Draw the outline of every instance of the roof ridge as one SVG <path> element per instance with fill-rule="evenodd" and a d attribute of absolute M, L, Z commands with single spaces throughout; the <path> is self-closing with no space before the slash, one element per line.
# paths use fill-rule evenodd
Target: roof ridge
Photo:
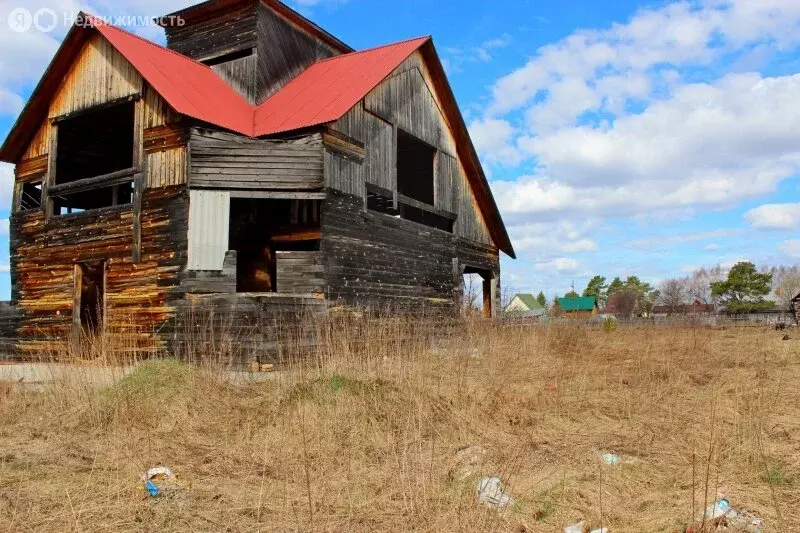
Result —
<path fill-rule="evenodd" d="M 322 59 L 311 65 L 311 66 L 342 58 L 378 50 L 380 49 L 399 45 L 419 40 L 429 40 L 433 37 L 430 35 L 425 35 L 389 43 L 351 52 Z"/>
<path fill-rule="evenodd" d="M 84 15 L 84 17 L 92 22 L 92 28 L 100 31 L 98 26 L 102 26 L 114 29 L 148 44 L 190 61 L 206 68 L 210 70 L 209 66 L 195 59 L 180 53 L 165 46 L 159 44 L 127 30 L 122 27 L 107 23 L 100 17 L 84 11 L 79 12 Z"/>

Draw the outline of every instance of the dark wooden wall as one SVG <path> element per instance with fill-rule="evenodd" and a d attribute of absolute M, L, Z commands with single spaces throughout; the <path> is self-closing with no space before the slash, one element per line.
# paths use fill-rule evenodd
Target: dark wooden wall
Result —
<path fill-rule="evenodd" d="M 278 292 L 290 294 L 322 294 L 324 290 L 324 262 L 320 251 L 277 251 L 276 256 L 277 273 L 276 278 Z"/>
<path fill-rule="evenodd" d="M 337 52 L 317 38 L 307 33 L 264 4 L 259 3 L 257 14 L 258 64 L 257 76 L 258 92 L 257 103 L 262 102 L 307 68 L 318 60 L 334 56 Z"/>
<path fill-rule="evenodd" d="M 190 155 L 189 186 L 195 188 L 250 189 L 291 190 L 321 189 L 324 181 L 323 168 L 323 148 L 321 136 L 317 134 L 290 141 L 279 141 L 259 140 L 212 130 L 192 129 L 190 133 Z"/>
<path fill-rule="evenodd" d="M 237 58 L 211 67 L 215 71 L 252 104 L 261 103 L 312 64 L 318 60 L 337 55 L 337 51 L 317 37 L 307 32 L 264 3 L 255 1 L 236 4 L 228 12 L 220 11 L 215 15 L 196 21 L 191 21 L 182 27 L 166 27 L 167 45 L 178 52 L 201 61 L 211 60 L 231 53 L 253 50 L 252 56 Z"/>
<path fill-rule="evenodd" d="M 145 189 L 142 202 L 141 233 L 141 262 L 133 262 L 133 206 L 123 206 L 52 218 L 46 222 L 41 211 L 13 213 L 11 220 L 11 268 L 15 275 L 13 300 L 17 301 L 21 317 L 18 330 L 21 351 L 46 351 L 69 336 L 73 320 L 74 266 L 76 262 L 107 260 L 106 289 L 106 326 L 110 331 L 128 333 L 138 338 L 143 346 L 158 346 L 162 343 L 151 335 L 174 316 L 175 304 L 169 292 L 178 286 L 178 275 L 186 262 L 186 228 L 188 221 L 188 196 L 185 186 Z"/>
<path fill-rule="evenodd" d="M 257 40 L 256 31 L 257 24 L 256 1 L 246 5 L 239 6 L 222 16 L 212 17 L 186 24 L 181 27 L 177 26 L 165 28 L 168 47 L 184 55 L 200 61 L 230 53 L 256 47 Z"/>
<path fill-rule="evenodd" d="M 472 243 L 448 233 L 401 219 L 365 211 L 363 198 L 330 189 L 322 213 L 322 241 L 321 248 L 326 267 L 328 298 L 334 303 L 338 300 L 379 311 L 392 309 L 418 313 L 438 308 L 451 312 L 457 299 L 461 275 L 454 265 L 454 259 L 460 264 L 467 264 L 493 272 L 499 272 L 498 250 L 476 243 Z"/>
<path fill-rule="evenodd" d="M 326 263 L 328 297 L 363 306 L 382 308 L 403 308 L 417 312 L 440 306 L 451 310 L 460 302 L 460 287 L 464 268 L 491 272 L 495 307 L 499 302 L 499 253 L 488 232 L 461 164 L 457 157 L 453 137 L 429 82 L 422 57 L 415 53 L 388 78 L 332 127 L 336 130 L 365 144 L 366 153 L 363 161 L 345 158 L 329 149 L 325 153 L 325 174 L 328 191 L 322 214 L 322 250 Z M 401 129 L 437 148 L 435 163 L 435 208 L 455 214 L 457 218 L 452 233 L 365 209 L 366 184 L 371 184 L 392 193 L 397 191 L 395 129 Z"/>

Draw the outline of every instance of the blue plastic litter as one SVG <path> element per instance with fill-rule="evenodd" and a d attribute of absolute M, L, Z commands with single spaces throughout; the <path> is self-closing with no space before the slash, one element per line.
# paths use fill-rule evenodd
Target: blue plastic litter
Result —
<path fill-rule="evenodd" d="M 148 492 L 151 497 L 157 497 L 160 493 L 159 489 L 158 488 L 152 481 L 148 480 L 145 484 L 146 488 Z"/>

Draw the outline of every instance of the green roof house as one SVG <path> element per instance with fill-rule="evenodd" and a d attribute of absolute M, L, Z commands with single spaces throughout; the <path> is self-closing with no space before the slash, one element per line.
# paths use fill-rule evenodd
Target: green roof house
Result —
<path fill-rule="evenodd" d="M 562 313 L 568 316 L 593 316 L 599 312 L 597 298 L 593 296 L 587 297 L 557 298 L 554 308 L 555 314 Z"/>
<path fill-rule="evenodd" d="M 546 310 L 532 294 L 519 293 L 515 295 L 505 309 L 505 312 L 510 315 L 518 317 L 540 317 L 546 314 Z"/>

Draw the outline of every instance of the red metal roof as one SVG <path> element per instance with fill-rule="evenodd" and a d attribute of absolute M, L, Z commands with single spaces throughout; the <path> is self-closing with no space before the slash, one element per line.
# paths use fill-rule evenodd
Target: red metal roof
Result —
<path fill-rule="evenodd" d="M 448 120 L 453 126 L 459 154 L 464 162 L 470 183 L 474 189 L 482 212 L 498 247 L 514 258 L 514 251 L 440 61 L 432 45 L 429 36 L 346 54 L 317 62 L 258 107 L 250 105 L 207 66 L 115 27 L 103 24 L 98 20 L 82 13 L 83 20 L 89 19 L 95 22 L 94 28 L 74 26 L 66 38 L 0 149 L 0 160 L 16 163 L 47 114 L 48 105 L 75 57 L 92 31 L 99 31 L 141 74 L 144 78 L 177 112 L 214 125 L 249 136 L 265 136 L 337 121 L 382 81 L 418 48 L 430 67 L 433 81 L 444 102 L 443 108 Z"/>
<path fill-rule="evenodd" d="M 249 136 L 263 136 L 305 128 L 338 120 L 417 49 L 430 40 L 427 36 L 325 59 L 314 64 L 259 106 L 252 106 L 206 65 L 120 29 L 94 19 L 95 27 L 141 74 L 166 101 L 179 113 Z"/>
<path fill-rule="evenodd" d="M 98 31 L 133 65 L 154 89 L 179 113 L 247 135 L 252 135 L 254 108 L 223 80 L 207 66 L 116 27 L 104 24 L 96 19 L 90 18 Z"/>
<path fill-rule="evenodd" d="M 430 37 L 422 37 L 371 49 L 337 56 L 317 62 L 291 81 L 279 91 L 258 107 L 255 113 L 254 132 L 256 136 L 269 135 L 313 126 L 338 120 L 373 89 L 417 49 L 429 41 Z"/>

